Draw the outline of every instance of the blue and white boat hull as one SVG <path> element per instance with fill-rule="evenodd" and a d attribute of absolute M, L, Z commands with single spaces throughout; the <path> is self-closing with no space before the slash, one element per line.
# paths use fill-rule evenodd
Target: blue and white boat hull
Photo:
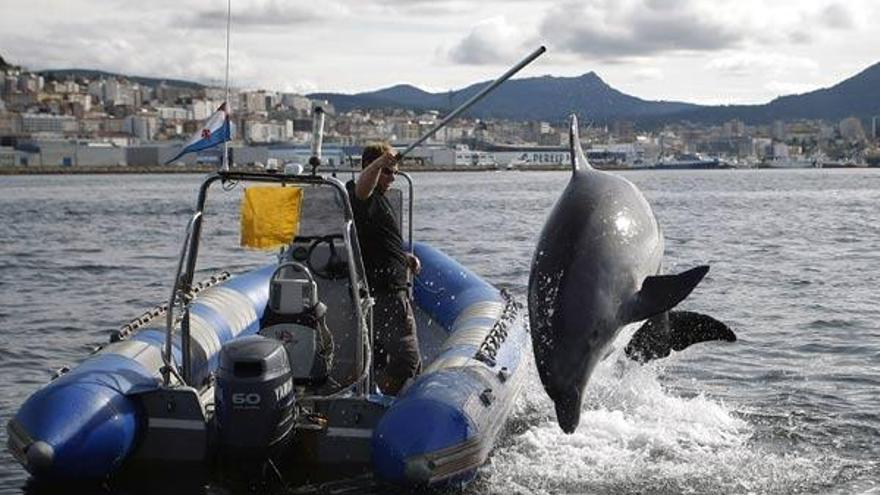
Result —
<path fill-rule="evenodd" d="M 379 478 L 393 483 L 429 485 L 470 478 L 487 457 L 519 391 L 529 354 L 527 333 L 517 303 L 444 254 L 422 243 L 415 247 L 424 268 L 414 292 L 417 306 L 449 334 L 421 374 L 396 398 L 372 430 L 371 450 L 372 468 Z M 103 478 L 113 474 L 137 454 L 148 428 L 148 419 L 137 395 L 160 389 L 164 328 L 143 328 L 124 340 L 107 345 L 67 373 L 47 384 L 26 400 L 8 426 L 10 451 L 36 478 L 55 480 Z M 267 303 L 269 280 L 276 265 L 270 265 L 226 280 L 198 294 L 190 308 L 194 383 L 206 383 L 211 372 L 217 371 L 219 350 L 227 342 L 259 331 L 260 319 Z M 172 345 L 176 361 L 181 362 L 179 336 Z"/>
<path fill-rule="evenodd" d="M 410 386 L 404 390 L 377 425 L 373 438 L 373 463 L 378 476 L 395 483 L 427 485 L 470 477 L 485 460 L 510 412 L 521 386 L 528 355 L 528 336 L 516 303 L 444 254 L 426 245 L 417 245 L 415 250 L 424 267 L 415 291 L 416 303 L 450 333 L 440 352 Z"/>

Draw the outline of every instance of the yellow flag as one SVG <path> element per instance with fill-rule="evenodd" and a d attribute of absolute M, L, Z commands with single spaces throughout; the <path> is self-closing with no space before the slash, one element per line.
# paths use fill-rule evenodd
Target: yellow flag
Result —
<path fill-rule="evenodd" d="M 243 197 L 241 207 L 241 246 L 245 247 L 268 250 L 289 244 L 298 233 L 303 190 L 297 187 L 248 187 Z"/>

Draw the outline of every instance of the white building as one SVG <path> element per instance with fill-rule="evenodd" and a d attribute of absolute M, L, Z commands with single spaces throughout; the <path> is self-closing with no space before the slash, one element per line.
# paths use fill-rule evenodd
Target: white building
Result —
<path fill-rule="evenodd" d="M 242 110 L 245 112 L 254 113 L 267 112 L 267 93 L 264 91 L 250 91 L 241 93 Z"/>
<path fill-rule="evenodd" d="M 189 106 L 190 115 L 193 120 L 202 121 L 206 120 L 219 108 L 223 101 L 210 100 L 208 99 L 194 99 Z"/>
<path fill-rule="evenodd" d="M 88 82 L 87 93 L 95 98 L 100 101 L 104 102 L 104 80 L 95 80 Z"/>
<path fill-rule="evenodd" d="M 188 109 L 180 107 L 174 107 L 165 106 L 157 108 L 158 116 L 160 119 L 168 121 L 181 120 L 192 120 L 191 112 Z"/>
<path fill-rule="evenodd" d="M 143 141 L 152 141 L 159 130 L 159 122 L 156 114 L 143 114 L 131 115 L 124 118 L 123 131 Z"/>
<path fill-rule="evenodd" d="M 789 147 L 784 143 L 774 142 L 772 145 L 772 150 L 771 157 L 779 159 L 789 158 Z"/>
<path fill-rule="evenodd" d="M 45 114 L 37 114 L 27 113 L 21 115 L 22 123 L 22 131 L 26 133 L 55 133 L 76 132 L 78 127 L 76 118 L 72 116 L 65 116 Z"/>
<path fill-rule="evenodd" d="M 297 112 L 300 117 L 307 117 L 311 115 L 312 105 L 312 101 L 306 97 L 301 95 L 290 93 L 284 93 L 281 97 L 281 104 Z"/>
<path fill-rule="evenodd" d="M 499 165 L 505 166 L 528 165 L 551 166 L 559 166 L 570 162 L 570 151 L 562 149 L 555 150 L 547 149 L 534 149 L 522 148 L 524 149 L 505 151 L 494 151 L 495 159 Z"/>
<path fill-rule="evenodd" d="M 0 168 L 5 167 L 20 166 L 37 165 L 39 157 L 33 153 L 16 149 L 11 147 L 4 147 L 0 146 Z"/>
<path fill-rule="evenodd" d="M 55 81 L 50 85 L 52 92 L 62 94 L 74 94 L 79 93 L 80 87 L 75 81 L 71 80 L 64 81 Z"/>
<path fill-rule="evenodd" d="M 244 135 L 245 141 L 255 143 L 264 143 L 283 142 L 288 140 L 293 133 L 293 122 L 288 120 L 284 122 L 265 122 L 247 121 L 245 124 L 245 131 Z"/>
<path fill-rule="evenodd" d="M 227 101 L 227 97 L 225 88 L 210 87 L 204 88 L 203 93 L 204 99 L 219 102 Z M 242 111 L 240 94 L 238 90 L 231 88 L 228 97 L 228 102 L 232 112 L 240 112 Z"/>
<path fill-rule="evenodd" d="M 268 148 L 268 158 L 274 159 L 283 164 L 290 163 L 297 163 L 305 166 L 311 156 L 311 151 L 310 146 L 293 146 L 279 145 Z M 343 148 L 333 145 L 327 144 L 322 150 L 322 163 L 328 166 L 335 167 L 344 166 L 348 163 L 347 156 Z"/>
<path fill-rule="evenodd" d="M 139 105 L 141 105 L 152 101 L 155 95 L 155 91 L 151 87 L 143 85 L 138 85 L 136 96 L 139 100 Z"/>
<path fill-rule="evenodd" d="M 121 105 L 134 106 L 138 103 L 135 97 L 135 89 L 130 83 L 113 78 L 104 81 L 104 89 L 103 100 L 106 105 Z"/>
<path fill-rule="evenodd" d="M 498 152 L 490 152 L 471 150 L 468 146 L 460 145 L 453 148 L 430 146 L 420 146 L 407 156 L 407 160 L 413 160 L 418 161 L 428 166 L 447 167 L 493 167 L 499 164 L 497 161 Z"/>
<path fill-rule="evenodd" d="M 92 107 L 92 98 L 89 94 L 74 93 L 70 93 L 65 97 L 70 103 L 81 105 L 83 112 L 90 112 Z"/>
<path fill-rule="evenodd" d="M 35 74 L 23 74 L 18 77 L 18 90 L 27 93 L 40 93 L 44 88 L 44 78 Z"/>
<path fill-rule="evenodd" d="M 23 165 L 32 166 L 38 165 L 43 166 L 78 166 L 82 165 L 95 166 L 123 165 L 126 163 L 125 156 L 126 152 L 124 147 L 117 146 L 107 143 L 99 143 L 76 140 L 47 140 L 34 142 L 35 152 L 30 153 L 25 159 L 28 163 L 19 163 Z"/>

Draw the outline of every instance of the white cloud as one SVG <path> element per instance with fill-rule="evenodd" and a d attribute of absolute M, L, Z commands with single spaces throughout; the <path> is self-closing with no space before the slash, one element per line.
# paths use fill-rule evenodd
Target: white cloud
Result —
<path fill-rule="evenodd" d="M 800 94 L 812 91 L 818 89 L 816 85 L 805 82 L 778 81 L 774 80 L 767 83 L 764 87 L 768 93 L 774 97 L 796 94 Z"/>
<path fill-rule="evenodd" d="M 408 82 L 422 88 L 453 89 L 496 76 L 498 67 L 508 66 L 542 43 L 549 51 L 517 77 L 539 75 L 574 76 L 593 70 L 616 88 L 642 98 L 726 102 L 766 101 L 771 89 L 804 89 L 833 84 L 878 61 L 872 18 L 880 18 L 880 1 L 862 0 L 508 0 L 233 0 L 232 84 L 251 87 L 356 92 Z M 151 0 L 134 8 L 128 0 L 0 0 L 0 52 L 7 61 L 35 69 L 80 67 L 154 77 L 171 77 L 216 83 L 223 79 L 225 58 L 225 0 Z"/>
<path fill-rule="evenodd" d="M 505 64 L 515 60 L 520 54 L 522 47 L 527 40 L 527 36 L 516 26 L 509 22 L 505 17 L 500 16 L 484 20 L 478 23 L 468 35 L 454 46 L 449 52 L 449 58 L 454 62 L 471 65 L 492 64 Z"/>
<path fill-rule="evenodd" d="M 275 0 L 250 0 L 245 2 L 237 1 L 232 3 L 232 21 L 237 29 L 254 27 L 261 28 L 287 28 L 313 22 L 330 20 L 347 13 L 347 9 L 337 3 L 325 0 L 321 2 L 289 1 Z M 225 28 L 227 17 L 226 5 L 224 3 L 220 9 L 217 5 L 195 13 L 190 19 L 191 27 L 209 29 Z"/>
<path fill-rule="evenodd" d="M 259 85 L 253 87 L 261 89 L 267 88 L 272 88 L 278 91 L 287 93 L 306 94 L 322 91 L 322 88 L 314 80 L 305 78 L 289 79 L 283 76 L 264 75 L 258 79 Z"/>
<path fill-rule="evenodd" d="M 664 72 L 662 69 L 654 67 L 643 67 L 641 68 L 637 68 L 631 72 L 633 78 L 638 80 L 645 81 L 656 81 L 664 79 Z"/>
<path fill-rule="evenodd" d="M 541 35 L 566 51 L 581 55 L 584 59 L 608 62 L 632 61 L 637 57 L 753 48 L 758 49 L 790 43 L 800 45 L 812 44 L 832 35 L 839 36 L 837 31 L 858 28 L 859 18 L 853 11 L 866 12 L 872 8 L 866 0 L 851 0 L 847 2 L 803 2 L 792 0 L 780 0 L 770 3 L 763 0 L 714 0 L 710 2 L 695 0 L 569 0 L 557 4 L 546 12 L 541 25 Z"/>
<path fill-rule="evenodd" d="M 732 54 L 712 59 L 707 65 L 708 70 L 718 71 L 734 77 L 754 77 L 789 73 L 814 74 L 819 70 L 819 64 L 811 59 L 803 57 L 787 55 L 776 53 L 745 52 Z"/>
<path fill-rule="evenodd" d="M 465 0 L 375 0 L 371 2 L 360 0 L 352 0 L 352 6 L 367 12 L 371 11 L 393 15 L 430 16 L 463 15 L 472 10 L 472 3 Z"/>
<path fill-rule="evenodd" d="M 741 26 L 722 18 L 715 9 L 705 9 L 700 3 L 682 0 L 592 0 L 584 2 L 564 2 L 551 9 L 542 22 L 541 35 L 563 49 L 594 59 L 609 60 L 670 52 L 715 50 L 732 47 L 740 43 L 746 37 Z"/>
<path fill-rule="evenodd" d="M 827 6 L 819 13 L 819 20 L 827 26 L 836 29 L 847 29 L 853 27 L 855 23 L 851 13 L 847 7 L 842 4 L 836 3 Z"/>

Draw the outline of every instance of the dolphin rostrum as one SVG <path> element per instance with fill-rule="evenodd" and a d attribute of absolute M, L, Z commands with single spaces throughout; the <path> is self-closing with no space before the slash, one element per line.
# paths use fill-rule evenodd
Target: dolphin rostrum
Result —
<path fill-rule="evenodd" d="M 708 266 L 699 266 L 675 275 L 661 275 L 661 263 L 664 247 L 662 232 L 650 205 L 636 186 L 620 176 L 592 169 L 580 145 L 576 116 L 570 118 L 570 137 L 572 176 L 545 223 L 533 257 L 528 288 L 528 302 L 531 332 L 536 363 L 543 386 L 555 405 L 558 423 L 565 432 L 572 433 L 579 423 L 584 389 L 596 365 L 603 358 L 622 327 L 629 323 L 647 320 L 624 349 L 629 358 L 642 362 L 669 355 L 671 350 L 681 350 L 692 344 L 712 340 L 736 341 L 736 336 L 726 325 L 706 315 L 670 310 L 687 297 L 709 270 Z"/>

